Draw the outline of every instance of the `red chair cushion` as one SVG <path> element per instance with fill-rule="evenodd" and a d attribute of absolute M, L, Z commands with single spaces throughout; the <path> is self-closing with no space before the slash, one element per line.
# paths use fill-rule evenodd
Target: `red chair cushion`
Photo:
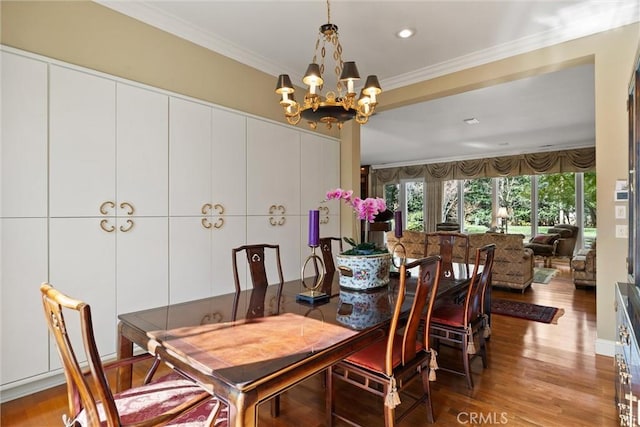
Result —
<path fill-rule="evenodd" d="M 432 313 L 431 324 L 442 324 L 455 327 L 464 328 L 464 306 L 450 303 L 436 307 Z"/>
<path fill-rule="evenodd" d="M 357 352 L 347 358 L 346 361 L 352 364 L 369 370 L 374 372 L 378 372 L 384 374 L 385 370 L 385 361 L 387 341 L 386 336 L 385 338 L 370 345 L 364 349 Z M 402 344 L 402 335 L 397 334 L 394 340 L 392 358 L 392 367 L 395 368 L 401 364 Z M 416 352 L 421 352 L 424 348 L 422 343 L 417 341 L 416 344 Z"/>
<path fill-rule="evenodd" d="M 122 424 L 133 424 L 159 415 L 188 401 L 203 393 L 203 389 L 191 381 L 176 373 L 171 373 L 146 385 L 129 389 L 114 395 L 116 405 Z M 179 420 L 205 420 L 218 401 L 214 397 L 166 425 L 173 426 L 185 425 L 185 421 L 179 422 Z M 218 415 L 222 424 L 214 424 L 221 427 L 227 425 L 227 408 L 225 404 Z M 85 410 L 77 416 L 77 421 L 84 426 L 88 425 Z M 104 418 L 104 408 L 100 402 L 98 408 L 102 425 L 106 425 Z"/>

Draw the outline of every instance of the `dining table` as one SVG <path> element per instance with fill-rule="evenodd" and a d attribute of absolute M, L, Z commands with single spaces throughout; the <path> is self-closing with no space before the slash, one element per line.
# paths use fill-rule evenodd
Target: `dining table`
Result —
<path fill-rule="evenodd" d="M 258 405 L 274 397 L 383 337 L 396 302 L 398 277 L 391 277 L 389 285 L 369 291 L 357 291 L 339 287 L 339 273 L 325 275 L 317 290 L 329 296 L 312 303 L 298 297 L 314 279 L 310 278 L 287 281 L 283 284 L 279 308 L 276 299 L 278 285 L 269 285 L 266 290 L 252 289 L 159 307 L 118 315 L 118 358 L 130 357 L 134 351 L 134 344 L 155 355 L 168 365 L 184 373 L 228 405 L 229 426 L 256 426 Z M 470 284 L 469 270 L 460 265 L 453 277 L 440 279 L 437 301 L 455 298 Z M 132 372 L 130 368 L 119 368 L 116 388 L 121 391 L 131 386 Z M 412 287 L 418 275 L 416 271 L 408 279 L 403 311 L 408 314 L 412 301 Z"/>

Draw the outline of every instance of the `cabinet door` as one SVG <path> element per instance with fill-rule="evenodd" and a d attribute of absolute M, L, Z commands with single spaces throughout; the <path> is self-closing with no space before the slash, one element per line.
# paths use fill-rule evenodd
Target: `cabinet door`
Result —
<path fill-rule="evenodd" d="M 212 179 L 211 166 L 211 108 L 202 104 L 171 97 L 170 102 L 169 176 L 170 180 L 169 191 L 170 216 L 201 215 L 203 206 L 207 203 L 211 203 L 211 183 Z"/>
<path fill-rule="evenodd" d="M 0 52 L 0 59 L 2 66 L 0 77 L 1 132 L 0 145 L 0 217 L 46 217 L 47 211 L 47 64 L 5 52 Z"/>
<path fill-rule="evenodd" d="M 211 162 L 212 182 L 212 192 L 210 202 L 221 206 L 225 215 L 246 215 L 246 184 L 247 180 L 246 165 L 246 120 L 244 116 L 212 107 L 212 158 Z"/>
<path fill-rule="evenodd" d="M 286 215 L 300 215 L 300 140 L 299 131 L 291 128 L 254 119 L 247 119 L 247 210 L 249 215 L 268 215 L 271 207 L 277 207 L 280 214 L 283 206 Z"/>
<path fill-rule="evenodd" d="M 116 319 L 116 292 L 115 281 L 116 277 L 115 258 L 116 232 L 104 232 L 99 225 L 99 218 L 51 218 L 50 223 L 50 272 L 50 283 L 64 293 L 81 300 L 91 305 L 95 337 L 99 353 L 104 356 L 115 353 L 117 317 Z M 60 367 L 60 360 L 53 345 L 51 351 L 52 368 Z M 71 328 L 73 343 L 81 346 L 80 335 L 77 328 Z"/>
<path fill-rule="evenodd" d="M 2 352 L 0 373 L 1 377 L 0 383 L 4 384 L 46 372 L 49 367 L 49 343 L 42 305 L 38 288 L 41 283 L 47 281 L 47 220 L 43 218 L 13 218 L 0 220 L 0 291 L 2 296 L 1 305 L 1 336 Z"/>
<path fill-rule="evenodd" d="M 247 244 L 259 243 L 279 244 L 284 280 L 291 280 L 299 278 L 302 265 L 300 256 L 301 252 L 300 220 L 300 216 L 287 216 L 281 225 L 271 225 L 269 217 L 257 216 L 249 216 L 247 219 Z M 277 279 L 277 270 L 273 259 L 266 258 L 268 276 L 270 283 L 274 283 Z"/>
<path fill-rule="evenodd" d="M 133 216 L 168 216 L 168 96 L 156 92 L 118 83 L 117 88 L 117 161 L 116 165 L 117 175 L 117 185 L 118 215 L 125 215 L 133 209 L 127 206 L 121 209 L 120 204 L 126 201 L 134 210 Z"/>
<path fill-rule="evenodd" d="M 303 133 L 301 136 L 301 155 L 300 159 L 301 167 L 301 201 L 303 214 L 309 210 L 313 209 L 317 209 L 321 206 L 329 207 L 332 212 L 337 206 L 338 201 L 330 201 L 322 203 L 326 197 L 326 192 L 332 189 L 339 187 L 340 179 L 340 160 L 339 145 L 337 141 L 327 138 L 311 134 Z"/>
<path fill-rule="evenodd" d="M 301 199 L 303 216 L 310 210 L 320 209 L 320 232 L 322 237 L 336 237 L 340 236 L 339 216 L 340 202 L 336 200 L 325 201 L 327 191 L 339 187 L 340 177 L 340 160 L 339 143 L 331 139 L 309 134 L 301 134 L 301 174 Z"/>
<path fill-rule="evenodd" d="M 94 216 L 99 213 L 99 207 L 106 201 L 115 201 L 115 104 L 116 94 L 114 81 L 58 66 L 50 65 L 50 194 L 50 217 L 69 217 Z"/>
<path fill-rule="evenodd" d="M 117 240 L 116 255 L 117 266 L 116 270 L 117 312 L 119 314 L 161 306 L 168 304 L 168 217 L 135 217 L 133 218 L 118 218 L 116 240 Z"/>
<path fill-rule="evenodd" d="M 208 297 L 213 295 L 211 251 L 211 230 L 203 227 L 200 217 L 169 217 L 169 244 L 170 282 L 169 300 L 170 304 Z"/>
<path fill-rule="evenodd" d="M 224 220 L 220 228 L 211 228 L 212 246 L 211 258 L 212 264 L 212 271 L 213 295 L 217 295 L 235 292 L 235 285 L 233 276 L 232 259 L 232 248 L 238 247 L 246 244 L 246 216 L 227 216 L 223 218 L 220 218 Z M 239 278 L 242 287 L 246 282 L 246 272 L 239 268 Z"/>

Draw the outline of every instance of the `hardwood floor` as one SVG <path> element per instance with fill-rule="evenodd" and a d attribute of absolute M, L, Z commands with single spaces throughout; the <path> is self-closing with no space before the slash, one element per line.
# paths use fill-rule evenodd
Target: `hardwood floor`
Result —
<path fill-rule="evenodd" d="M 492 336 L 489 343 L 489 368 L 483 370 L 479 359 L 474 362 L 474 390 L 467 390 L 464 378 L 441 371 L 437 371 L 437 381 L 432 383 L 433 403 L 437 425 L 448 426 L 506 425 L 511 426 L 618 426 L 614 397 L 614 370 L 612 358 L 595 355 L 596 323 L 596 303 L 594 290 L 575 290 L 566 264 L 557 264 L 561 273 L 548 284 L 534 284 L 524 294 L 494 289 L 492 297 L 526 301 L 565 309 L 557 324 L 546 324 L 497 315 L 493 315 Z M 284 394 L 281 400 L 281 417 L 271 419 L 268 403 L 260 408 L 260 424 L 267 426 L 324 426 L 324 392 L 320 379 L 317 375 Z M 3 404 L 1 409 L 1 426 L 32 427 L 62 426 L 61 416 L 66 407 L 65 387 L 61 386 Z M 367 426 L 383 426 L 382 402 L 358 391 L 354 392 L 348 386 L 340 385 L 338 408 L 360 416 L 360 422 Z M 426 426 L 425 409 L 419 408 L 398 425 L 402 426 Z M 137 372 L 144 373 L 144 367 L 139 367 Z"/>

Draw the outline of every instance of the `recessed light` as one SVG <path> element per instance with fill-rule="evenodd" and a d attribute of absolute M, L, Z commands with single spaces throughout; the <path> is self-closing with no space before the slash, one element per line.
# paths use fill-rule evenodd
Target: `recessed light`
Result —
<path fill-rule="evenodd" d="M 416 34 L 414 33 L 417 32 L 413 29 L 409 28 L 405 28 L 397 32 L 396 35 L 397 37 L 405 39 L 408 38 L 409 38 Z"/>
<path fill-rule="evenodd" d="M 466 124 L 471 125 L 479 124 L 480 123 L 478 119 L 474 118 L 468 118 L 463 120 Z"/>

